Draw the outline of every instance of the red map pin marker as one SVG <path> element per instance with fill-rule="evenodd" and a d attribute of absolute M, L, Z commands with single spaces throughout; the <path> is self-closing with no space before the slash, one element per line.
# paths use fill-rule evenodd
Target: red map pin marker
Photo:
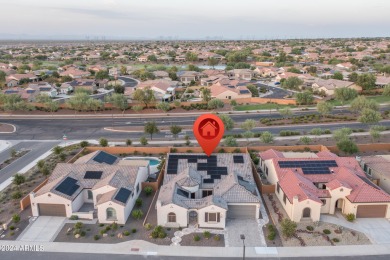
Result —
<path fill-rule="evenodd" d="M 199 117 L 195 122 L 193 126 L 193 131 L 196 138 L 198 142 L 206 154 L 210 156 L 214 150 L 218 145 L 224 134 L 224 125 L 221 119 L 217 116 L 213 114 L 206 114 Z"/>

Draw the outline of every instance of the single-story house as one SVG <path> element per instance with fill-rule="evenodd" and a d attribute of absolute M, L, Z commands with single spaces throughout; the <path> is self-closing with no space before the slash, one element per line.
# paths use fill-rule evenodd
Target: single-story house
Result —
<path fill-rule="evenodd" d="M 60 76 L 69 76 L 74 79 L 77 79 L 89 77 L 92 74 L 88 71 L 85 71 L 77 69 L 76 68 L 70 67 L 70 68 L 60 73 Z"/>
<path fill-rule="evenodd" d="M 374 156 L 365 156 L 358 158 L 360 165 L 368 177 L 374 181 L 377 185 L 390 194 L 390 155 L 376 155 Z"/>
<path fill-rule="evenodd" d="M 275 185 L 275 195 L 278 199 L 291 220 L 298 222 L 303 220 L 320 221 L 320 214 L 334 214 L 338 211 L 345 215 L 349 214 L 353 214 L 358 218 L 390 218 L 390 195 L 369 180 L 354 157 L 340 157 L 328 151 L 322 151 L 318 153 L 284 153 L 270 149 L 260 153 L 260 167 L 265 177 L 271 185 Z"/>
<path fill-rule="evenodd" d="M 314 83 L 312 84 L 312 88 L 313 90 L 322 91 L 322 90 L 327 94 L 325 95 L 330 96 L 334 95 L 334 93 L 335 89 L 340 88 L 349 88 L 354 89 L 359 92 L 363 89 L 359 86 L 358 86 L 353 82 L 346 81 L 342 80 L 330 79 L 315 79 Z"/>
<path fill-rule="evenodd" d="M 258 219 L 261 202 L 260 195 L 258 191 L 254 180 L 250 157 L 248 154 L 224 153 L 213 154 L 209 157 L 204 154 L 189 154 L 169 153 L 167 159 L 164 180 L 156 203 L 157 213 L 157 224 L 167 227 L 186 227 L 190 225 L 203 228 L 225 228 L 227 219 L 231 218 L 236 219 Z"/>
<path fill-rule="evenodd" d="M 201 73 L 194 71 L 179 71 L 177 72 L 177 76 L 179 80 L 179 81 L 186 85 L 188 85 L 193 81 L 195 82 L 199 80 L 201 76 Z"/>
<path fill-rule="evenodd" d="M 125 224 L 130 214 L 141 191 L 141 185 L 148 177 L 149 172 L 148 167 L 142 166 L 126 165 L 121 165 L 121 160 L 117 157 L 102 151 L 96 151 L 78 159 L 74 164 L 64 163 L 57 164 L 47 183 L 37 191 L 30 193 L 31 207 L 33 216 L 60 216 L 69 217 L 75 215 L 82 219 L 97 219 L 101 223 L 112 223 Z"/>
<path fill-rule="evenodd" d="M 229 71 L 228 74 L 229 77 L 233 77 L 234 79 L 243 80 L 251 81 L 254 76 L 254 71 L 253 71 L 249 69 L 236 69 Z"/>
<path fill-rule="evenodd" d="M 382 88 L 388 85 L 390 85 L 390 77 L 382 76 L 377 76 L 375 85 L 379 88 Z"/>
<path fill-rule="evenodd" d="M 219 82 L 215 84 L 210 86 L 211 97 L 213 98 L 222 99 L 232 99 L 232 100 L 240 98 L 251 98 L 252 94 L 246 86 L 242 85 L 224 85 Z"/>

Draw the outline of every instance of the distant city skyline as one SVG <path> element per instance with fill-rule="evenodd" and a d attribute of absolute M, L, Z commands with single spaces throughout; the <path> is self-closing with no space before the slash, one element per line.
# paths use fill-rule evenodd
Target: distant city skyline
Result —
<path fill-rule="evenodd" d="M 2 8 L 0 19 L 0 39 L 30 39 L 125 40 L 133 40 L 218 39 L 256 40 L 273 39 L 318 38 L 385 37 L 389 36 L 390 17 L 387 12 L 390 8 L 390 1 L 384 0 L 325 0 L 282 0 L 276 1 L 246 0 L 241 1 L 225 0 L 150 0 L 146 1 L 124 0 L 77 0 L 60 1 L 38 0 L 34 1 L 22 0 L 0 0 Z"/>

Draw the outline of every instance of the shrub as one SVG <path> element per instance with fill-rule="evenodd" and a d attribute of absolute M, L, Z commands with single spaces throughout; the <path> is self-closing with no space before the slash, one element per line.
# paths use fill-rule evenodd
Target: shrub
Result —
<path fill-rule="evenodd" d="M 99 227 L 103 227 L 104 225 L 105 224 L 101 223 L 100 222 Z"/>
<path fill-rule="evenodd" d="M 288 238 L 289 238 L 294 235 L 296 231 L 297 225 L 295 222 L 290 220 L 291 219 L 285 218 L 284 218 L 281 223 L 282 231 L 283 235 Z"/>
<path fill-rule="evenodd" d="M 81 141 L 80 143 L 80 147 L 84 148 L 88 146 L 89 144 L 89 142 L 87 141 Z"/>
<path fill-rule="evenodd" d="M 309 231 L 313 231 L 314 229 L 314 227 L 312 226 L 308 226 L 305 228 Z"/>
<path fill-rule="evenodd" d="M 106 231 L 107 230 L 104 229 L 100 230 L 99 234 L 100 233 L 102 235 L 106 233 Z"/>
<path fill-rule="evenodd" d="M 20 216 L 18 214 L 14 214 L 12 217 L 12 221 L 15 223 L 18 223 L 20 220 Z"/>
<path fill-rule="evenodd" d="M 276 236 L 276 232 L 275 228 L 272 224 L 268 224 L 270 225 L 267 225 L 268 232 L 269 232 L 267 236 L 268 239 L 270 240 L 274 240 Z"/>
<path fill-rule="evenodd" d="M 155 239 L 158 238 L 165 238 L 166 236 L 166 235 L 165 231 L 163 227 L 159 225 L 155 227 L 151 234 L 151 237 Z"/>
<path fill-rule="evenodd" d="M 206 239 L 209 239 L 211 237 L 211 233 L 209 231 L 205 231 L 204 230 L 203 235 Z"/>
<path fill-rule="evenodd" d="M 153 190 L 153 188 L 149 186 L 148 186 L 144 188 L 144 191 L 146 196 L 150 196 L 152 194 Z"/>
<path fill-rule="evenodd" d="M 73 220 L 78 220 L 78 216 L 77 215 L 73 215 L 68 219 Z"/>
<path fill-rule="evenodd" d="M 346 217 L 347 221 L 352 222 L 355 220 L 355 214 L 351 213 L 347 214 Z"/>
<path fill-rule="evenodd" d="M 81 229 L 83 225 L 83 223 L 81 222 L 77 222 L 74 226 L 75 229 Z"/>
<path fill-rule="evenodd" d="M 139 210 L 135 210 L 132 212 L 132 216 L 133 218 L 138 220 L 141 219 L 142 215 L 143 217 L 143 213 L 142 210 L 138 209 Z"/>
<path fill-rule="evenodd" d="M 20 199 L 22 196 L 23 195 L 21 191 L 16 191 L 12 193 L 11 198 L 17 200 L 15 199 Z"/>
<path fill-rule="evenodd" d="M 214 238 L 215 241 L 220 241 L 221 237 L 220 239 L 220 235 L 215 235 Z"/>
<path fill-rule="evenodd" d="M 331 232 L 329 229 L 325 229 L 324 228 L 323 233 L 328 235 L 332 233 Z"/>
<path fill-rule="evenodd" d="M 95 235 L 94 238 L 94 240 L 99 240 L 100 238 L 100 236 L 99 235 Z"/>
<path fill-rule="evenodd" d="M 104 229 L 107 231 L 111 230 L 111 228 L 112 227 L 108 226 Z"/>
<path fill-rule="evenodd" d="M 146 223 L 144 227 L 145 227 L 145 229 L 149 231 L 150 230 L 151 230 L 153 226 L 151 225 L 153 224 L 147 223 Z"/>
<path fill-rule="evenodd" d="M 76 235 L 81 233 L 81 229 L 76 229 L 73 231 L 73 235 Z"/>
<path fill-rule="evenodd" d="M 114 222 L 114 223 L 111 224 L 111 229 L 115 231 L 118 229 L 118 224 Z"/>
<path fill-rule="evenodd" d="M 193 239 L 195 240 L 193 241 L 197 241 L 195 242 L 200 241 L 201 237 L 200 236 L 196 234 L 197 235 L 194 235 Z"/>
<path fill-rule="evenodd" d="M 109 146 L 108 145 L 108 143 L 107 139 L 103 138 L 100 138 L 99 141 L 100 146 L 105 147 Z"/>
<path fill-rule="evenodd" d="M 87 234 L 86 233 L 85 231 L 81 231 L 80 234 L 81 237 L 83 237 Z"/>
<path fill-rule="evenodd" d="M 9 228 L 10 230 L 14 230 L 15 228 L 15 226 L 10 226 Z"/>
<path fill-rule="evenodd" d="M 130 234 L 130 232 L 128 231 L 124 231 L 123 234 L 125 236 L 129 236 Z"/>
<path fill-rule="evenodd" d="M 136 227 L 135 229 L 134 227 L 131 231 L 132 233 L 136 233 L 137 231 Z"/>
<path fill-rule="evenodd" d="M 135 203 L 137 207 L 141 207 L 143 202 L 141 198 L 137 198 L 136 202 Z"/>
<path fill-rule="evenodd" d="M 337 238 L 333 238 L 332 241 L 337 243 L 341 241 Z"/>
<path fill-rule="evenodd" d="M 164 232 L 160 232 L 158 235 L 158 237 L 162 239 L 166 237 L 166 233 Z"/>
<path fill-rule="evenodd" d="M 10 232 L 10 236 L 13 236 L 15 233 L 16 232 Z"/>

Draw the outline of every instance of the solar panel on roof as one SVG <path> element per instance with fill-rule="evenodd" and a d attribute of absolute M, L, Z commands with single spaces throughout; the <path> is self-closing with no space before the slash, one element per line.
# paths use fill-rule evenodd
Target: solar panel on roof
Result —
<path fill-rule="evenodd" d="M 234 157 L 233 155 L 233 159 L 234 163 L 244 163 L 244 159 L 242 155 L 235 155 Z"/>
<path fill-rule="evenodd" d="M 208 184 L 213 183 L 214 183 L 214 179 L 203 179 L 203 183 L 210 183 Z"/>
<path fill-rule="evenodd" d="M 308 161 L 282 161 L 278 162 L 280 168 L 301 168 L 303 173 L 306 174 L 330 174 L 331 172 L 329 168 L 332 167 L 338 167 L 338 166 L 335 160 L 312 160 Z"/>
<path fill-rule="evenodd" d="M 126 203 L 128 199 L 132 193 L 131 191 L 125 188 L 120 188 L 120 189 L 116 195 L 114 199 L 120 202 L 125 203 Z"/>
<path fill-rule="evenodd" d="M 85 176 L 84 174 L 84 179 L 100 179 L 102 175 L 103 172 L 101 171 L 86 171 Z"/>
<path fill-rule="evenodd" d="M 177 194 L 187 198 L 189 197 L 189 192 L 185 191 L 186 190 L 180 189 L 178 187 L 177 192 Z"/>
<path fill-rule="evenodd" d="M 76 184 L 77 182 L 77 180 L 70 177 L 68 177 L 56 187 L 55 190 L 69 196 L 72 196 L 80 186 Z"/>
<path fill-rule="evenodd" d="M 374 188 L 379 190 L 379 187 L 377 186 L 373 183 L 367 178 L 359 175 L 356 175 L 361 179 L 367 184 Z"/>
<path fill-rule="evenodd" d="M 105 163 L 110 165 L 114 164 L 114 163 L 117 159 L 118 158 L 114 156 L 105 152 L 101 151 L 95 156 L 95 158 L 93 160 L 99 163 Z"/>

